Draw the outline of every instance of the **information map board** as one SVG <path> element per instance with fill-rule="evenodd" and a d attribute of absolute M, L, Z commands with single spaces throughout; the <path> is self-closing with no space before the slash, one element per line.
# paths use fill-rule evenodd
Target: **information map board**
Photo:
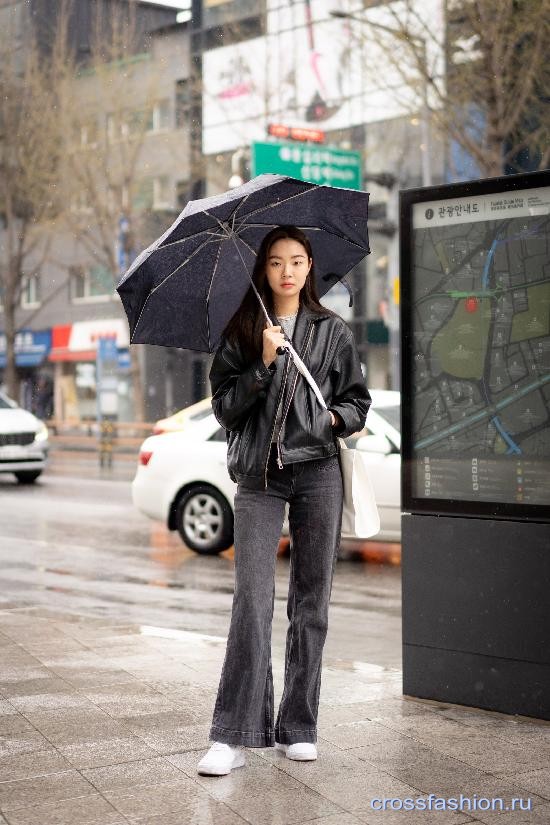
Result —
<path fill-rule="evenodd" d="M 550 522 L 550 182 L 548 173 L 532 173 L 465 183 L 403 191 L 400 198 L 403 472 L 402 509 L 407 512 L 455 513 L 504 518 L 531 518 Z"/>

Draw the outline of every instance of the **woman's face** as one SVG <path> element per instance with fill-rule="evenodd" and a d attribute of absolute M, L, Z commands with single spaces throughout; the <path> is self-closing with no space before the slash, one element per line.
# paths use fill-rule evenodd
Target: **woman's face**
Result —
<path fill-rule="evenodd" d="M 300 242 L 289 238 L 282 238 L 273 243 L 268 252 L 266 264 L 266 275 L 270 286 L 275 296 L 297 296 L 304 285 L 312 264 L 312 259 L 308 257 L 306 249 Z"/>

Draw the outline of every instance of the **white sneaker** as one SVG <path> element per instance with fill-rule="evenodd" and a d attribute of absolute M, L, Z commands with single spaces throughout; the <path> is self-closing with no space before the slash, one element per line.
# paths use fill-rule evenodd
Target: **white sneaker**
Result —
<path fill-rule="evenodd" d="M 315 744 L 306 742 L 302 743 L 294 743 L 290 745 L 275 742 L 275 749 L 281 750 L 285 753 L 287 758 L 302 761 L 317 760 L 317 749 Z"/>
<path fill-rule="evenodd" d="M 199 774 L 214 775 L 222 775 L 229 774 L 233 768 L 240 767 L 245 765 L 245 757 L 244 752 L 240 746 L 233 746 L 223 743 L 215 741 L 207 752 L 198 763 L 197 769 Z"/>

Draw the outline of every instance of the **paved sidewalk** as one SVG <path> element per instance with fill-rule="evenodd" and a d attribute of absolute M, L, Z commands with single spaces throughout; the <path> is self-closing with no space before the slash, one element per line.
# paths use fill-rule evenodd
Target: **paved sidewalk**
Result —
<path fill-rule="evenodd" d="M 209 747 L 208 735 L 226 639 L 160 628 L 115 623 L 106 619 L 58 613 L 42 608 L 3 607 L 0 616 L 0 822 L 15 825 L 70 825 L 132 823 L 143 825 L 291 825 L 339 825 L 412 823 L 459 824 L 470 822 L 546 825 L 550 822 L 550 723 L 402 697 L 400 671 L 359 662 L 325 659 L 322 679 L 317 762 L 293 762 L 274 749 L 246 749 L 247 764 L 224 777 L 198 776 L 195 765 Z M 502 798 L 505 804 L 518 797 L 531 811 L 372 810 L 372 798 L 426 798 L 431 792 L 439 797 Z M 281 695 L 284 650 L 273 650 L 276 709 Z"/>

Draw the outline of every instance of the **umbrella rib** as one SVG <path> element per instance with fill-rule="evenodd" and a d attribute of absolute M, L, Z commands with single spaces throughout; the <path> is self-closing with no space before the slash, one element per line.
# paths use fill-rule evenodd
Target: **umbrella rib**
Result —
<path fill-rule="evenodd" d="M 222 235 L 219 236 L 229 238 L 230 234 L 227 230 L 223 222 L 218 218 L 207 210 L 206 209 L 202 212 L 217 221 L 219 225 L 222 230 Z"/>
<path fill-rule="evenodd" d="M 235 233 L 231 234 L 231 239 L 241 259 L 244 268 L 251 285 L 259 301 L 267 320 L 270 325 L 272 323 L 261 297 L 254 283 L 253 279 L 248 270 L 248 268 L 239 248 L 237 242 L 235 238 Z"/>
<path fill-rule="evenodd" d="M 363 244 L 359 244 L 345 236 L 338 233 L 330 230 L 323 227 L 299 226 L 300 230 L 311 230 L 320 231 L 331 235 L 345 241 L 345 242 L 355 246 L 362 250 L 366 249 Z"/>
<path fill-rule="evenodd" d="M 250 196 L 250 192 L 248 195 L 244 196 L 238 204 L 230 217 L 231 217 L 232 221 L 232 231 L 235 231 L 235 220 L 237 216 L 237 212 L 241 207 L 248 199 Z"/>
<path fill-rule="evenodd" d="M 206 297 L 206 311 L 207 333 L 207 337 L 209 344 L 209 349 L 211 344 L 210 335 L 209 312 L 209 302 L 210 294 L 213 282 L 216 272 L 220 256 L 221 250 L 221 244 L 220 242 L 218 249 L 215 263 L 213 269 Z"/>
<path fill-rule="evenodd" d="M 223 234 L 215 231 L 214 232 L 212 228 L 208 228 L 200 231 L 201 232 L 194 233 L 176 241 L 173 241 L 162 246 L 157 247 L 153 252 L 160 250 L 183 243 L 188 240 L 192 239 L 206 233 L 220 239 L 224 237 Z"/>
<path fill-rule="evenodd" d="M 195 250 L 174 270 L 170 273 L 158 284 L 150 291 L 146 298 L 142 307 L 133 331 L 132 337 L 134 337 L 144 310 L 149 299 L 153 294 L 158 289 L 193 257 L 207 244 L 213 242 L 209 239 L 205 241 Z"/>
<path fill-rule="evenodd" d="M 248 248 L 250 252 L 252 252 L 255 257 L 257 257 L 257 253 L 256 252 L 241 235 L 237 235 L 238 240 L 242 243 Z"/>
<path fill-rule="evenodd" d="M 237 211 L 245 201 L 250 197 L 250 193 L 244 196 L 239 200 L 238 200 L 236 205 L 232 212 L 228 215 L 226 219 L 227 224 L 231 218 L 231 230 L 234 231 L 234 224 Z"/>
<path fill-rule="evenodd" d="M 227 240 L 232 239 L 233 236 L 239 232 L 234 229 L 235 214 L 236 210 L 235 209 L 231 216 L 232 222 L 231 228 L 228 227 L 228 223 L 229 217 L 224 223 L 218 218 L 207 210 L 204 210 L 205 214 L 215 219 L 218 223 L 223 231 L 224 235 Z M 248 196 L 247 196 L 240 202 L 244 202 Z"/>
<path fill-rule="evenodd" d="M 245 219 L 257 213 L 277 206 L 277 207 L 293 199 L 310 192 L 312 187 L 309 188 L 302 191 L 303 192 L 296 193 L 284 199 L 268 205 L 260 207 L 244 215 L 239 216 Z"/>
<path fill-rule="evenodd" d="M 344 236 L 323 227 L 320 227 L 297 225 L 297 228 L 304 230 L 311 230 L 326 233 L 338 238 L 352 245 L 356 246 L 360 249 L 365 249 L 362 245 L 355 242 Z M 271 227 L 277 226 L 277 224 L 247 223 L 244 229 L 250 228 Z M 243 240 L 241 235 L 239 235 L 240 240 Z"/>

